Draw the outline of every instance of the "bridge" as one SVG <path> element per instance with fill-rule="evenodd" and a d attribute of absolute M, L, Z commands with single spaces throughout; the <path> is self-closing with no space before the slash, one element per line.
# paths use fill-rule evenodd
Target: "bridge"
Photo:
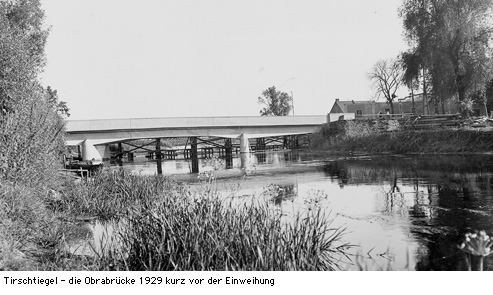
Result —
<path fill-rule="evenodd" d="M 330 120 L 327 115 L 319 116 L 254 116 L 232 117 L 198 117 L 166 118 L 141 118 L 93 120 L 68 120 L 66 128 L 66 139 L 67 145 L 80 146 L 83 160 L 90 160 L 97 163 L 110 158 L 109 144 L 117 143 L 119 147 L 119 157 L 122 153 L 121 144 L 140 139 L 154 139 L 155 149 L 151 150 L 156 153 L 158 175 L 162 173 L 161 164 L 161 138 L 189 138 L 191 147 L 192 173 L 198 173 L 197 139 L 208 137 L 212 137 L 225 139 L 224 148 L 226 152 L 226 162 L 229 157 L 232 163 L 231 139 L 239 139 L 242 168 L 246 167 L 248 161 L 249 145 L 249 138 L 262 138 L 308 134 L 315 132 L 320 126 Z"/>

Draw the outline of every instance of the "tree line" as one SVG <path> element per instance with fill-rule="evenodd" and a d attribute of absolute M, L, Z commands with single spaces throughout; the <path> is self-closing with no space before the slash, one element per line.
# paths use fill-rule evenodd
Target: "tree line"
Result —
<path fill-rule="evenodd" d="M 41 85 L 39 78 L 46 64 L 45 51 L 45 46 L 49 31 L 44 22 L 44 13 L 39 0 L 13 0 L 11 1 L 0 1 L 0 182 L 18 185 L 47 188 L 55 182 L 65 145 L 63 139 L 65 119 L 69 114 L 69 110 L 65 102 L 59 101 L 57 91 L 49 87 L 45 88 Z"/>
<path fill-rule="evenodd" d="M 383 96 L 391 107 L 391 112 L 394 113 L 393 103 L 396 97 L 396 92 L 400 87 L 405 86 L 410 90 L 412 98 L 414 93 L 421 92 L 424 99 L 433 106 L 433 113 L 447 113 L 446 105 L 455 105 L 462 114 L 467 115 L 471 114 L 474 106 L 483 108 L 486 115 L 493 106 L 493 0 L 403 0 L 398 12 L 403 24 L 403 35 L 410 48 L 393 59 L 381 60 L 376 63 L 368 74 L 368 78 L 371 82 L 377 97 Z"/>

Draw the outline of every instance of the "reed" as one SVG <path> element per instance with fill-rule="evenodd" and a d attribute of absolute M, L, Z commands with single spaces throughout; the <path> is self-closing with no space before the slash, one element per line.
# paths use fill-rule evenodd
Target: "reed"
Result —
<path fill-rule="evenodd" d="M 136 206 L 141 200 L 151 198 L 166 190 L 171 188 L 174 184 L 171 180 L 159 175 L 151 176 L 143 176 L 130 174 L 122 169 L 117 171 L 99 173 L 90 178 L 81 181 L 81 182 L 69 184 L 64 190 L 62 198 L 57 205 L 57 210 L 64 211 L 74 216 L 85 216 L 96 217 L 100 220 L 106 220 L 117 219 L 126 212 L 127 208 Z"/>
<path fill-rule="evenodd" d="M 78 269 L 135 270 L 331 270 L 340 269 L 337 262 L 346 252 L 348 245 L 342 242 L 343 229 L 331 227 L 331 219 L 319 210 L 310 210 L 305 213 L 300 213 L 288 219 L 271 204 L 269 197 L 239 202 L 233 198 L 222 198 L 214 191 L 211 177 L 204 182 L 202 190 L 196 191 L 185 185 L 161 176 L 130 175 L 122 170 L 115 172 L 104 172 L 91 179 L 67 187 L 57 207 L 74 216 L 86 215 L 95 216 L 99 219 L 117 221 L 112 238 L 101 242 L 101 250 L 89 265 L 81 265 Z M 50 269 L 63 269 L 70 264 L 64 256 L 53 260 Z"/>
<path fill-rule="evenodd" d="M 121 244 L 118 250 L 104 254 L 100 257 L 123 270 L 167 270 L 338 270 L 338 256 L 345 255 L 348 245 L 341 241 L 343 229 L 330 227 L 330 222 L 320 210 L 310 211 L 305 215 L 299 214 L 289 221 L 283 221 L 281 214 L 264 203 L 233 205 L 216 197 L 184 199 L 177 195 L 165 195 L 156 203 L 144 203 L 141 207 L 129 209 L 128 216 L 119 230 L 119 240 Z"/>

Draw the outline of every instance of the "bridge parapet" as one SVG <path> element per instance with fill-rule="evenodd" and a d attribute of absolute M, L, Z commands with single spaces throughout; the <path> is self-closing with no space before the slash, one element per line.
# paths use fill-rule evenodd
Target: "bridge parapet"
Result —
<path fill-rule="evenodd" d="M 254 116 L 232 117 L 187 117 L 165 118 L 140 118 L 118 119 L 86 120 L 69 120 L 67 123 L 67 132 L 112 130 L 127 130 L 144 129 L 167 128 L 202 127 L 227 127 L 250 126 L 277 126 L 282 125 L 286 126 L 307 125 L 319 125 L 327 122 L 327 117 L 323 115 L 321 116 Z"/>

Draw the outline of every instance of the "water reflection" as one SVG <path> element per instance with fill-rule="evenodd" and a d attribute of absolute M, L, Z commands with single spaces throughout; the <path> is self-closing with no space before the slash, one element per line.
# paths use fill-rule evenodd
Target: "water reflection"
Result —
<path fill-rule="evenodd" d="M 357 185 L 371 183 L 382 184 L 388 188 L 380 194 L 380 212 L 384 215 L 390 215 L 397 219 L 405 217 L 409 222 L 409 234 L 412 239 L 418 242 L 415 251 L 416 263 L 415 270 L 465 270 L 464 255 L 458 250 L 457 246 L 463 234 L 472 229 L 484 229 L 488 232 L 492 232 L 493 228 L 492 219 L 492 196 L 491 198 L 493 163 L 492 158 L 488 156 L 426 156 L 415 157 L 379 157 L 366 160 L 350 159 L 326 165 L 326 172 L 333 180 L 343 184 Z M 486 259 L 486 269 L 491 269 L 493 265 L 491 259 Z"/>
<path fill-rule="evenodd" d="M 373 263 L 385 269 L 390 262 L 393 269 L 438 270 L 467 270 L 463 254 L 457 247 L 464 233 L 472 229 L 483 229 L 493 234 L 493 156 L 410 156 L 348 157 L 339 158 L 303 153 L 268 152 L 252 154 L 250 160 L 255 172 L 241 178 L 225 178 L 217 182 L 217 190 L 226 197 L 241 201 L 251 196 L 264 197 L 288 215 L 312 207 L 321 207 L 335 217 L 333 225 L 347 227 L 345 239 L 356 246 L 353 254 L 359 253 L 366 263 Z M 190 170 L 187 161 L 163 161 L 163 171 L 172 174 L 188 174 Z M 134 172 L 155 174 L 155 162 L 130 165 Z M 484 266 L 486 270 L 493 270 L 493 260 L 487 257 Z M 234 157 L 233 162 L 234 169 L 239 170 L 240 162 Z M 200 189 L 201 184 L 191 177 L 192 185 Z M 209 169 L 201 164 L 201 172 Z M 348 268 L 355 268 L 354 264 L 348 264 Z"/>
<path fill-rule="evenodd" d="M 300 163 L 302 159 L 298 151 L 268 151 L 262 152 L 251 153 L 248 160 L 249 164 L 248 170 L 259 170 L 284 167 L 288 166 L 294 163 Z M 132 161 L 119 162 L 115 160 L 105 162 L 106 169 L 114 170 L 122 168 L 129 171 L 145 175 L 153 175 L 157 173 L 157 165 L 156 160 L 151 159 L 142 155 L 135 155 Z M 190 174 L 192 170 L 191 167 L 191 160 L 183 159 L 175 159 L 171 160 L 162 160 L 162 170 L 164 175 Z M 206 172 L 218 168 L 223 171 L 229 170 L 233 171 L 237 171 L 241 170 L 241 162 L 240 158 L 237 154 L 232 160 L 231 167 L 226 167 L 228 164 L 224 156 L 218 158 L 221 164 L 217 168 L 209 164 L 211 158 L 199 158 L 199 172 Z"/>

